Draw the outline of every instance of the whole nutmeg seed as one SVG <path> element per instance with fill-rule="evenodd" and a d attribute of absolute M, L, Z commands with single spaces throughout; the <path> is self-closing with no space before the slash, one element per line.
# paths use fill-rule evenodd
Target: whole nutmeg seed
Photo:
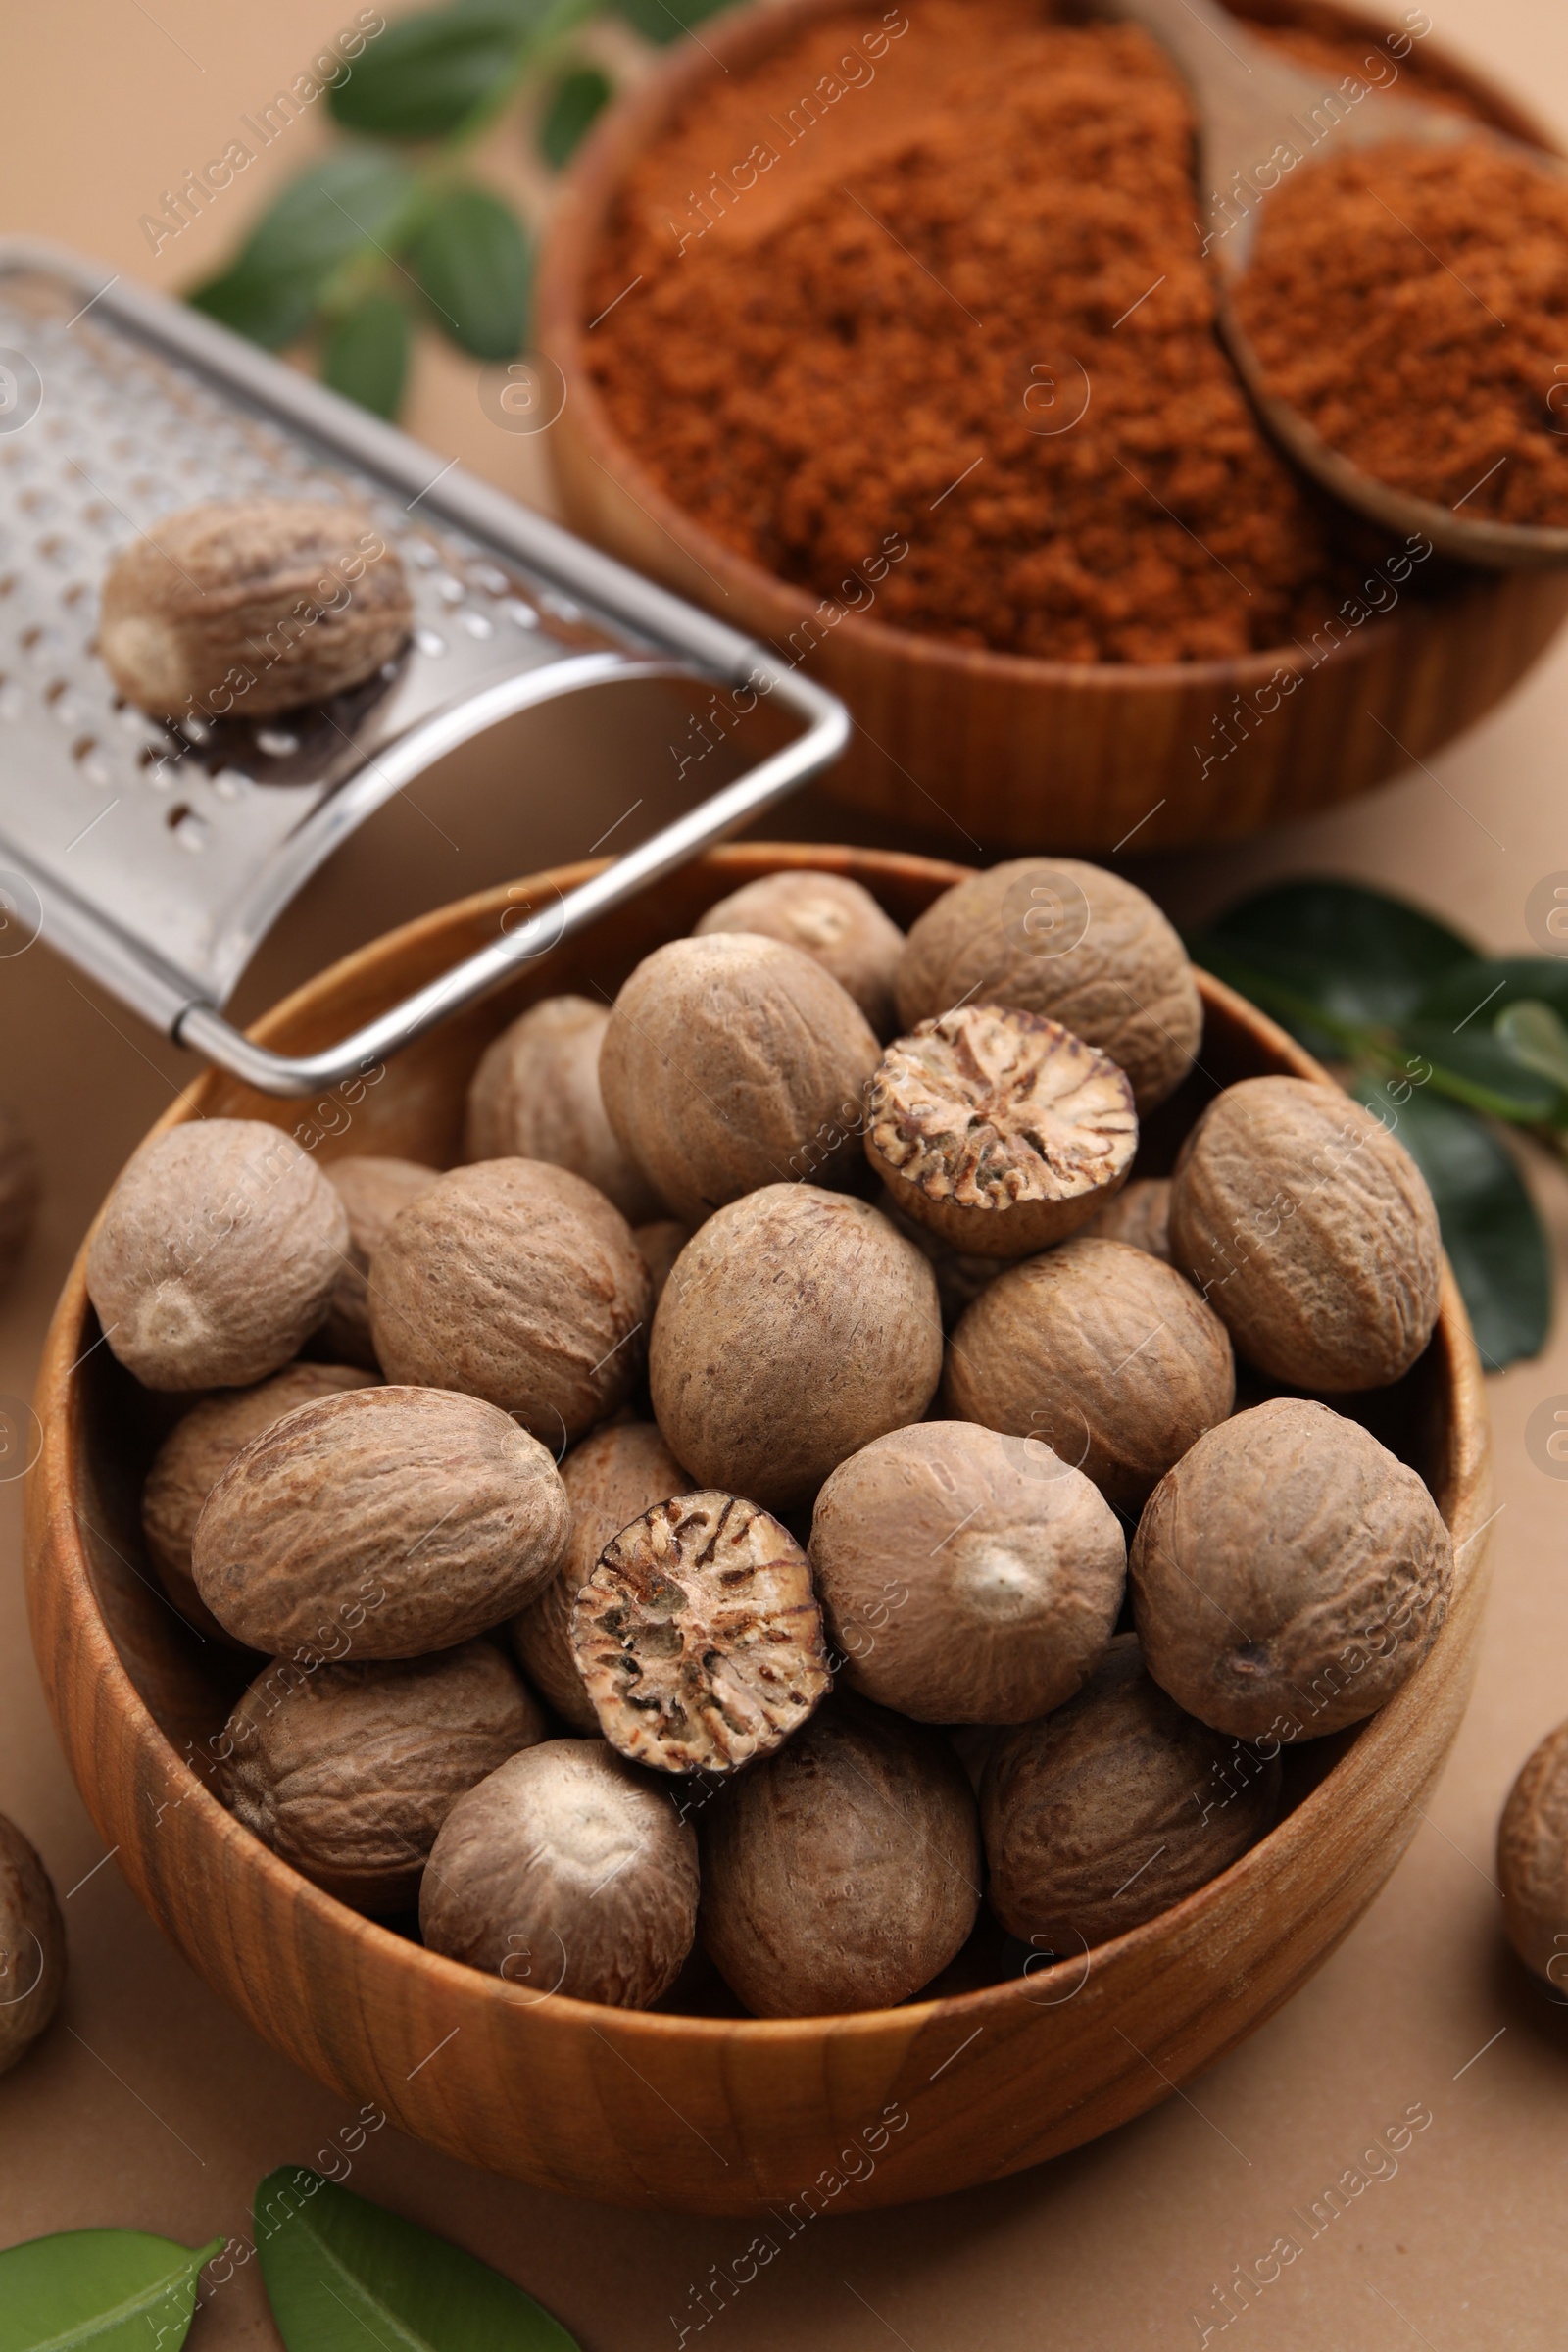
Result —
<path fill-rule="evenodd" d="M 1186 1141 L 1173 1177 L 1169 1224 L 1171 1261 L 1201 1290 L 1228 1326 L 1241 1351 L 1260 1370 L 1293 1385 L 1334 1393 L 1391 1385 L 1410 1368 L 1430 1341 L 1439 1310 L 1443 1251 L 1437 1215 L 1427 1184 L 1407 1152 L 1377 1117 L 1331 1085 L 1279 1076 L 1244 1080 L 1215 1098 Z"/>
<path fill-rule="evenodd" d="M 1568 1723 L 1547 1734 L 1530 1754 L 1513 1784 L 1499 1820 L 1496 1866 L 1503 1899 L 1503 1920 L 1509 1941 L 1526 1967 L 1552 1986 L 1560 1998 L 1568 1973 Z"/>
<path fill-rule="evenodd" d="M 668 942 L 639 964 L 617 997 L 601 1052 L 600 1080 L 611 1125 L 674 1215 L 696 1227 L 716 1208 L 761 1187 L 793 1179 L 827 1185 L 849 1182 L 858 1165 L 862 1088 L 881 1055 L 876 1037 L 857 1004 L 810 956 L 782 942 L 754 935 L 719 934 Z"/>
<path fill-rule="evenodd" d="M 1141 1250 L 1168 1263 L 1170 1259 L 1168 1232 L 1170 1180 L 1141 1178 L 1132 1180 L 1080 1229 L 1081 1237 L 1117 1241 Z"/>
<path fill-rule="evenodd" d="M 1206 1431 L 1227 1418 L 1234 1404 L 1234 1361 L 1226 1327 L 1179 1274 L 1156 1258 L 1124 1243 L 1078 1237 L 1000 1276 L 966 1313 L 950 1342 L 944 1391 L 952 1412 L 1019 1438 L 1038 1438 L 1095 1482 L 1112 1505 L 1135 1513 L 1156 1483 Z"/>
<path fill-rule="evenodd" d="M 935 1274 L 944 1326 L 950 1330 L 986 1288 L 1002 1273 L 1007 1261 L 956 1251 L 930 1227 L 906 1214 L 890 1188 L 884 1184 L 875 1203 L 901 1234 L 912 1241 L 927 1258 Z"/>
<path fill-rule="evenodd" d="M 67 1973 L 67 1952 L 64 1923 L 52 1884 L 34 1848 L 6 1816 L 0 1814 L 0 2076 L 18 2063 L 41 2036 L 56 2012 Z"/>
<path fill-rule="evenodd" d="M 197 1520 L 213 1489 L 244 1446 L 297 1406 L 329 1396 L 373 1385 L 370 1374 L 342 1364 L 297 1363 L 257 1387 L 209 1398 L 187 1412 L 163 1443 L 148 1473 L 142 1495 L 142 1525 L 149 1555 L 171 1600 L 203 1637 L 229 1642 L 234 1639 L 214 1619 L 197 1591 L 190 1562 Z"/>
<path fill-rule="evenodd" d="M 503 1413 L 472 1396 L 414 1388 L 368 1388 L 297 1407 L 246 1446 L 212 1490 L 197 1524 L 191 1564 L 200 1596 L 221 1625 L 250 1646 L 280 1655 L 403 1659 L 455 1645 L 503 1622 L 545 1585 L 560 1561 L 567 1536 L 568 1508 L 559 1473 L 548 1451 Z"/>
<path fill-rule="evenodd" d="M 466 1157 L 473 1162 L 516 1156 L 562 1166 L 592 1184 L 633 1224 L 661 1217 L 662 1200 L 611 1129 L 600 1089 L 599 1057 L 611 1008 L 578 996 L 562 994 L 532 1005 L 495 1039 L 479 1062 L 466 1098 Z"/>
<path fill-rule="evenodd" d="M 549 1740 L 514 1757 L 457 1801 L 442 1828 L 420 1889 L 420 1927 L 428 1947 L 501 1977 L 535 2001 L 559 1995 L 627 2007 L 647 2007 L 671 1986 L 694 1941 L 698 1899 L 697 1838 L 664 1790 L 637 1772 L 601 1740 Z"/>
<path fill-rule="evenodd" d="M 86 1285 L 110 1349 L 147 1388 L 168 1391 L 247 1386 L 281 1368 L 322 1321 L 349 1247 L 348 1216 L 334 1189 L 291 1135 L 263 1122 L 204 1118 L 178 1125 L 153 1138 L 137 1152 L 114 1187 L 87 1250 Z"/>
<path fill-rule="evenodd" d="M 1281 1771 L 1277 1753 L 1269 1760 L 1188 1716 L 1145 1672 L 1135 1635 L 1118 1636 L 1077 1697 L 1043 1719 L 1003 1734 L 992 1748 L 981 1785 L 980 1805 L 992 1907 L 1007 1932 L 1064 1959 L 1099 1945 L 1163 1912 L 1228 1868 L 1267 1831 L 1277 1810 Z"/>
<path fill-rule="evenodd" d="M 658 1428 L 647 1422 L 620 1421 L 593 1432 L 566 1455 L 560 1469 L 570 1511 L 570 1529 L 561 1568 L 535 1599 L 511 1622 L 511 1639 L 526 1674 L 557 1714 L 575 1731 L 597 1736 L 600 1722 L 572 1653 L 570 1635 L 572 1607 L 578 1590 L 596 1567 L 610 1541 L 656 1504 L 689 1492 L 692 1482 L 668 1450 Z"/>
<path fill-rule="evenodd" d="M 557 1453 L 623 1403 L 641 1375 L 651 1298 L 649 1271 L 623 1217 L 594 1187 L 563 1168 L 524 1159 L 501 1159 L 454 1169 L 400 1214 L 371 1264 L 370 1325 L 377 1356 L 390 1381 L 467 1392 L 514 1415 Z"/>
<path fill-rule="evenodd" d="M 730 1988 L 756 2016 L 830 2015 L 897 2004 L 927 1985 L 962 1948 L 978 1913 L 981 1861 L 974 1799 L 961 1767 L 942 1736 L 855 1700 L 837 1699 L 775 1755 L 752 1768 L 706 1808 L 702 1817 L 703 1889 L 700 1933 Z"/>
<path fill-rule="evenodd" d="M 332 1360 L 378 1370 L 369 1325 L 368 1278 L 369 1263 L 398 1214 L 437 1181 L 437 1170 L 405 1159 L 363 1155 L 330 1163 L 324 1171 L 343 1202 L 349 1223 L 350 1246 L 335 1282 L 328 1313 L 321 1334 L 321 1346 Z"/>
<path fill-rule="evenodd" d="M 700 1491 L 662 1502 L 631 1523 L 610 1542 L 573 1600 L 570 1637 L 574 1659 L 606 1739 L 630 1760 L 667 1772 L 727 1773 L 775 1748 L 802 1724 L 830 1688 L 821 1619 L 806 1555 L 785 1529 L 766 1512 L 730 1494 Z"/>
<path fill-rule="evenodd" d="M 1138 1124 L 1128 1080 L 1109 1058 L 1050 1019 L 987 1004 L 968 1005 L 924 1022 L 895 1042 L 869 1081 L 866 1096 L 866 1156 L 901 1209 L 965 1254 L 1016 1258 L 1041 1250 L 1078 1227 L 1125 1182 L 1137 1147 Z"/>
<path fill-rule="evenodd" d="M 162 518 L 116 557 L 105 579 L 98 635 L 102 658 L 120 691 L 155 717 L 268 715 L 361 685 L 397 654 L 410 632 L 412 605 L 400 560 L 363 511 L 347 504 L 254 498 L 209 502 Z"/>
<path fill-rule="evenodd" d="M 832 1468 L 872 1439 L 922 1418 L 941 1377 L 942 1329 L 935 1278 L 925 1257 L 878 1212 L 859 1200 L 806 1185 L 774 1185 L 734 1202 L 709 1219 L 677 1260 L 657 1312 L 650 1349 L 650 1379 L 656 1416 L 671 1449 L 700 1482 L 779 1509 L 809 1500 Z"/>
<path fill-rule="evenodd" d="M 0 1106 L 0 1293 L 9 1285 L 32 1234 L 39 1198 L 40 1183 L 36 1152 L 15 1114 Z"/>
<path fill-rule="evenodd" d="M 689 1229 L 677 1220 L 661 1219 L 633 1228 L 633 1239 L 649 1269 L 652 1282 L 653 1304 L 657 1306 L 675 1261 L 691 1237 Z"/>
<path fill-rule="evenodd" d="M 1135 1619 L 1149 1671 L 1179 1704 L 1205 1724 L 1243 1739 L 1318 1737 L 1365 1718 L 1401 1687 L 1426 1655 L 1445 1621 L 1454 1562 L 1447 1529 L 1422 1481 L 1360 1426 L 1314 1402 L 1281 1397 L 1242 1413 L 1207 1433 L 1154 1490 L 1141 1521 L 1128 1558 Z"/>
<path fill-rule="evenodd" d="M 1070 858 L 1027 858 L 1008 861 L 966 879 L 940 897 L 912 926 L 896 975 L 899 1018 L 906 1029 L 980 996 L 1048 1016 L 1107 1054 L 1127 1074 L 1141 1116 L 1166 1098 L 1189 1073 L 1202 1034 L 1202 1008 L 1194 975 L 1179 936 L 1146 894 L 1102 868 Z"/>
<path fill-rule="evenodd" d="M 1125 1544 L 1117 1518 L 1091 1482 L 1041 1446 L 961 1422 L 928 1422 L 878 1439 L 833 1471 L 817 1499 L 808 1550 L 816 1587 L 845 1680 L 867 1696 L 911 1718 L 942 1724 L 1019 1724 L 1059 1705 L 1080 1688 L 1112 1637 L 1125 1584 Z"/>
<path fill-rule="evenodd" d="M 413 1905 L 436 1833 L 459 1798 L 508 1759 L 547 1738 L 544 1714 L 507 1659 L 489 1642 L 473 1641 L 430 1658 L 324 1665 L 313 1671 L 290 1661 L 273 1661 L 250 1686 L 228 1718 L 221 1743 L 223 1799 L 239 1821 L 289 1865 L 338 1899 L 368 1914 L 397 1912 Z"/>
<path fill-rule="evenodd" d="M 906 937 L 866 889 L 846 875 L 806 869 L 787 869 L 751 881 L 710 907 L 694 926 L 694 934 L 754 933 L 778 939 L 811 956 L 856 1002 L 879 1037 L 889 1036 L 895 1023 L 894 978 Z"/>

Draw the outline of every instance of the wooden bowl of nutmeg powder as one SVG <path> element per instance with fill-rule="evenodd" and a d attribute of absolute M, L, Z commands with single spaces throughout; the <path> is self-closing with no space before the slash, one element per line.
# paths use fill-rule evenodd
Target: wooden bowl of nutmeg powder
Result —
<path fill-rule="evenodd" d="M 714 19 L 604 121 L 569 175 L 541 269 L 538 338 L 570 386 L 550 440 L 567 518 L 590 538 L 795 658 L 845 697 L 858 724 L 832 787 L 873 813 L 936 831 L 949 818 L 984 844 L 1104 851 L 1136 833 L 1140 849 L 1236 837 L 1360 793 L 1440 750 L 1508 694 L 1568 617 L 1568 570 L 1492 575 L 1445 565 L 1424 542 L 1391 542 L 1306 486 L 1264 437 L 1215 334 L 1212 267 L 1201 247 L 1239 214 L 1199 204 L 1190 104 L 1160 53 L 1136 26 L 1070 21 L 1069 0 L 906 0 L 889 8 L 786 0 Z M 1323 75 L 1325 102 L 1396 113 L 1401 87 L 1544 146 L 1542 128 L 1427 37 L 1324 0 L 1232 0 L 1238 11 Z M 708 714 L 698 752 L 745 715 L 745 693 Z"/>

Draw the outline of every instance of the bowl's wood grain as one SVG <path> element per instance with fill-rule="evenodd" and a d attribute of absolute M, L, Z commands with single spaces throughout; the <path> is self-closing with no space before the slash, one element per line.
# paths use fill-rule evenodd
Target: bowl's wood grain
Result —
<path fill-rule="evenodd" d="M 140 1544 L 139 1479 L 173 1407 L 143 1396 L 98 1340 L 78 1258 L 53 1323 L 37 1396 L 44 1445 L 29 1494 L 28 1592 L 36 1653 L 62 1740 L 92 1816 L 140 1897 L 194 1967 L 278 2049 L 350 2099 L 375 2099 L 404 2129 L 468 2161 L 574 2194 L 713 2212 L 845 2208 L 920 2198 L 999 2176 L 1083 2142 L 1150 2107 L 1250 2032 L 1309 1977 L 1368 1904 L 1403 1851 L 1461 1717 L 1471 1681 L 1486 1586 L 1487 1419 L 1474 1346 L 1450 1278 L 1434 1345 L 1405 1384 L 1367 1402 L 1380 1433 L 1422 1468 L 1457 1540 L 1459 1565 L 1451 1614 L 1430 1655 L 1392 1704 L 1353 1735 L 1288 1753 L 1294 1808 L 1243 1861 L 1172 1911 L 1078 1963 L 889 2011 L 832 2020 L 768 2022 L 596 2008 L 468 1971 L 345 1909 L 290 1871 L 225 1813 L 209 1790 L 211 1741 L 248 1666 L 189 1634 L 159 1596 Z M 749 844 L 713 854 L 406 1054 L 356 1103 L 281 1104 L 209 1072 L 162 1122 L 223 1113 L 315 1131 L 322 1156 L 372 1149 L 443 1160 L 455 1154 L 464 1089 L 483 1042 L 529 999 L 566 987 L 612 991 L 634 960 L 745 879 L 783 865 L 816 864 L 858 875 L 906 923 L 962 869 L 886 854 Z M 323 975 L 269 1016 L 257 1034 L 293 1052 L 324 1042 L 491 937 L 516 894 L 496 890 L 389 936 Z M 1206 977 L 1203 1069 L 1184 1107 L 1242 1075 L 1316 1066 L 1269 1021 Z M 524 886 L 535 897 L 580 879 L 580 866 Z"/>
<path fill-rule="evenodd" d="M 957 647 L 851 613 L 823 629 L 816 593 L 785 582 L 724 545 L 674 502 L 619 434 L 589 372 L 590 271 L 628 167 L 710 76 L 762 56 L 797 26 L 841 8 L 843 0 L 786 0 L 718 17 L 604 118 L 567 175 L 541 259 L 535 339 L 564 372 L 570 394 L 549 440 L 561 495 L 571 525 L 629 564 L 777 647 L 842 695 L 858 723 L 850 750 L 825 780 L 833 790 L 879 816 L 929 827 L 931 803 L 987 845 L 1096 851 L 1116 846 L 1136 827 L 1141 850 L 1242 836 L 1360 794 L 1435 754 L 1502 701 L 1568 619 L 1568 568 L 1494 575 L 1454 568 L 1441 593 L 1405 598 L 1386 616 L 1345 623 L 1342 642 L 1326 654 L 1298 644 L 1234 660 L 1163 666 L 1078 665 Z M 1435 80 L 1467 95 L 1484 118 L 1519 138 L 1551 145 L 1549 135 L 1505 96 L 1430 41 L 1418 54 Z M 1389 25 L 1331 0 L 1245 0 L 1241 12 L 1269 23 L 1386 38 Z M 1437 574 L 1435 559 L 1412 574 L 1419 581 Z"/>

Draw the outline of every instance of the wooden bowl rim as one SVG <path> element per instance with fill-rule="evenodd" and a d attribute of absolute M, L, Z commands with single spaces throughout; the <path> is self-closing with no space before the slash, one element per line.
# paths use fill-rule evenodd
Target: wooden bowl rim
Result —
<path fill-rule="evenodd" d="M 836 598 L 815 595 L 730 549 L 666 492 L 616 429 L 584 362 L 584 293 L 589 266 L 628 165 L 716 69 L 753 62 L 813 19 L 842 12 L 845 0 L 743 0 L 704 23 L 702 37 L 677 44 L 647 77 L 607 107 L 568 168 L 542 240 L 536 288 L 535 342 L 563 370 L 575 422 L 590 460 L 640 505 L 676 548 L 726 590 L 733 585 L 786 636 Z M 831 631 L 891 662 L 921 664 L 983 680 L 1096 695 L 1196 688 L 1248 691 L 1279 675 L 1302 677 L 1331 662 L 1341 666 L 1420 628 L 1428 607 L 1402 599 L 1395 612 L 1377 614 L 1322 656 L 1294 640 L 1279 648 L 1186 663 L 1074 662 L 968 646 L 845 611 Z M 1553 132 L 1511 95 L 1439 42 L 1431 53 L 1505 131 L 1556 155 L 1566 152 Z M 1441 598 L 1447 605 L 1487 593 L 1496 575 L 1457 565 Z M 1342 0 L 1318 1 L 1373 41 L 1395 29 Z"/>
<path fill-rule="evenodd" d="M 462 2001 L 484 1997 L 504 2010 L 549 2009 L 572 2034 L 611 2039 L 724 2042 L 737 2034 L 775 2044 L 848 2036 L 901 2046 L 937 2014 L 978 2019 L 1009 2003 L 1049 2007 L 1041 1988 L 1066 1983 L 1087 1952 L 1031 1976 L 872 2010 L 773 2019 L 714 2017 L 611 2007 L 556 1993 L 537 2000 L 516 1986 L 432 1951 L 341 1903 L 296 1872 L 241 1826 L 195 1773 L 181 1802 L 243 1873 L 259 1873 L 268 1901 L 307 1906 L 326 1933 L 349 1936 L 377 1966 L 412 1969 Z M 1480 1365 L 1460 1293 L 1445 1258 L 1439 1321 L 1431 1345 L 1444 1348 L 1450 1415 L 1448 1443 L 1460 1500 L 1451 1529 L 1456 1577 L 1445 1628 L 1403 1687 L 1354 1730 L 1354 1738 L 1316 1786 L 1236 1863 L 1171 1907 L 1092 1951 L 1102 1971 L 1198 1927 L 1261 1856 L 1308 1843 L 1352 1778 L 1365 1781 L 1396 1767 L 1441 1653 L 1460 1635 L 1460 1587 L 1485 1574 L 1486 1550 L 1475 1542 L 1492 1520 L 1472 1526 L 1486 1497 L 1489 1422 Z M 565 893 L 612 862 L 601 858 L 487 889 L 390 931 L 334 963 L 281 1001 L 248 1032 L 261 1043 L 289 1050 L 341 990 L 434 944 L 443 933 L 481 923 L 493 929 L 521 890 L 529 899 L 554 888 Z M 84 1268 L 101 1206 L 66 1279 L 47 1336 L 34 1398 L 43 1444 L 28 1480 L 29 1502 L 42 1500 L 54 1471 L 61 1494 L 74 1493 L 72 1467 L 80 1440 L 81 1388 L 73 1384 L 90 1316 Z M 99 1701 L 166 1774 L 180 1775 L 183 1762 L 136 1689 L 99 1609 L 79 1518 L 74 1510 L 50 1531 L 68 1573 L 67 1608 L 74 1641 L 85 1648 Z M 1294 1075 L 1327 1081 L 1324 1069 L 1272 1020 L 1215 977 L 1195 966 L 1204 1006 L 1238 1024 Z M 898 876 L 949 886 L 974 869 L 912 854 L 832 847 L 832 867 L 867 885 Z M 736 883 L 784 866 L 815 868 L 829 845 L 750 842 L 714 850 L 693 862 Z M 227 1081 L 209 1069 L 187 1086 L 142 1141 L 202 1115 L 204 1099 Z M 29 1570 L 41 1546 L 28 1515 Z"/>

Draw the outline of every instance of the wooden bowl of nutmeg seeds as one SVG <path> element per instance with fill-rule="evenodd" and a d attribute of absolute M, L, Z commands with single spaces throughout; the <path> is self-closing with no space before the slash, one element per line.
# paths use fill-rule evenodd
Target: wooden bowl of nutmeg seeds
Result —
<path fill-rule="evenodd" d="M 104 1841 L 173 1943 L 260 2034 L 320 2081 L 466 2161 L 570 2194 L 803 2224 L 806 2214 L 909 2201 L 994 2179 L 1085 2142 L 1152 2106 L 1247 2036 L 1309 1977 L 1372 1900 L 1410 1839 L 1467 1701 L 1487 1584 L 1488 1429 L 1476 1354 L 1424 1190 L 1399 1146 L 1266 1018 L 1200 972 L 1142 894 L 1090 867 L 1033 859 L 987 874 L 874 851 L 752 844 L 715 851 L 329 1102 L 281 1104 L 212 1071 L 193 1084 L 128 1164 L 66 1286 L 44 1358 L 27 1549 L 32 1637 L 63 1744 Z M 325 972 L 259 1026 L 274 1049 L 317 1050 L 492 938 L 516 893 L 496 889 L 400 930 Z M 586 865 L 527 885 L 571 889 Z"/>

